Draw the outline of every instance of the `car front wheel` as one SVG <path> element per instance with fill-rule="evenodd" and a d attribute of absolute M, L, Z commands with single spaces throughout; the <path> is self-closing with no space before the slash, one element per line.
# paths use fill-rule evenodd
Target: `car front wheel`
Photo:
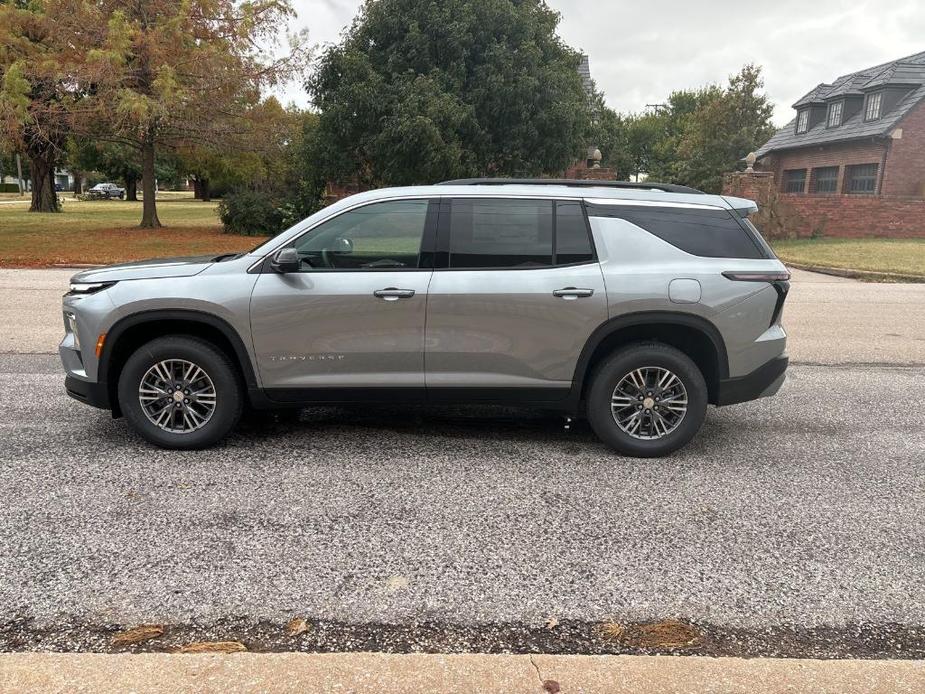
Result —
<path fill-rule="evenodd" d="M 594 431 L 604 442 L 623 454 L 638 457 L 658 457 L 667 455 L 687 444 L 698 432 L 704 420 L 708 399 L 708 391 L 702 374 L 694 362 L 679 349 L 660 343 L 639 343 L 619 350 L 605 360 L 595 371 L 587 400 L 587 417 Z"/>
<path fill-rule="evenodd" d="M 201 449 L 212 445 L 229 434 L 240 418 L 244 402 L 242 389 L 233 364 L 225 354 L 207 341 L 188 336 L 169 336 L 156 339 L 140 347 L 127 361 L 119 378 L 118 391 L 119 404 L 127 420 L 142 437 L 160 447 L 171 449 Z"/>

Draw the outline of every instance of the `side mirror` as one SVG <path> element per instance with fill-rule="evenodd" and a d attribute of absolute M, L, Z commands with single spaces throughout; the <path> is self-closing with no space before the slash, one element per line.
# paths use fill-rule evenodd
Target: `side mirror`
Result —
<path fill-rule="evenodd" d="M 270 262 L 272 269 L 280 274 L 299 272 L 301 268 L 301 262 L 299 254 L 296 248 L 292 247 L 288 247 L 280 250 Z"/>

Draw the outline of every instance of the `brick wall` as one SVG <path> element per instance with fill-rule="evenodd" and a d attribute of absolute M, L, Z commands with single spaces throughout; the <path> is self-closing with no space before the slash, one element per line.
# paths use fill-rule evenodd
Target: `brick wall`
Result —
<path fill-rule="evenodd" d="M 854 238 L 860 237 L 925 238 L 925 200 L 905 197 L 852 195 L 813 195 L 781 194 L 778 202 L 794 212 L 790 232 L 800 237 L 818 234 L 829 237 Z"/>
<path fill-rule="evenodd" d="M 781 194 L 771 172 L 731 173 L 724 177 L 723 194 L 755 200 L 762 209 L 754 221 L 767 236 L 806 237 L 814 235 L 849 238 L 857 237 L 925 238 L 925 199 L 895 196 Z"/>
<path fill-rule="evenodd" d="M 884 195 L 924 197 L 925 191 L 925 105 L 921 103 L 905 116 L 894 131 L 890 142 L 884 174 L 882 191 Z"/>

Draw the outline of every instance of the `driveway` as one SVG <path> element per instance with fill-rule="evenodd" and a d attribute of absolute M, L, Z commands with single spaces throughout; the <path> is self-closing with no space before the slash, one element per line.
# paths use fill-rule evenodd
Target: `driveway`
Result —
<path fill-rule="evenodd" d="M 557 419 L 509 410 L 361 409 L 324 408 L 305 411 L 299 423 L 246 424 L 223 447 L 199 453 L 170 453 L 145 446 L 119 421 L 68 400 L 53 350 L 61 329 L 59 301 L 68 271 L 3 271 L 0 288 L 15 300 L 0 307 L 0 499 L 0 650 L 71 649 L 108 650 L 114 629 L 149 622 L 171 625 L 168 637 L 237 638 L 258 649 L 616 652 L 634 649 L 603 637 L 596 625 L 671 619 L 691 621 L 702 638 L 674 652 L 757 655 L 925 657 L 925 521 L 925 410 L 916 395 L 925 379 L 925 286 L 867 284 L 797 273 L 785 315 L 794 363 L 784 390 L 776 398 L 710 411 L 702 434 L 683 452 L 659 462 L 620 458 L 603 447 L 582 424 L 565 431 Z M 285 636 L 284 623 L 303 616 L 311 627 L 296 639 Z"/>

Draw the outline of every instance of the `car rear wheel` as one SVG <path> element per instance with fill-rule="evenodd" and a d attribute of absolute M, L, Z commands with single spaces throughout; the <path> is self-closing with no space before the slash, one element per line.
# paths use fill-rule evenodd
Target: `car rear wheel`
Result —
<path fill-rule="evenodd" d="M 145 344 L 129 357 L 119 378 L 118 393 L 120 407 L 132 427 L 148 441 L 163 448 L 176 449 L 197 449 L 210 446 L 222 439 L 235 427 L 241 415 L 244 400 L 241 386 L 232 363 L 224 353 L 205 340 L 184 336 L 166 336 Z"/>
<path fill-rule="evenodd" d="M 660 343 L 641 343 L 626 347 L 607 358 L 594 373 L 587 401 L 587 416 L 594 431 L 603 441 L 623 454 L 638 457 L 658 457 L 667 455 L 687 444 L 698 432 L 704 420 L 708 399 L 707 387 L 702 374 L 694 362 L 680 350 Z"/>

